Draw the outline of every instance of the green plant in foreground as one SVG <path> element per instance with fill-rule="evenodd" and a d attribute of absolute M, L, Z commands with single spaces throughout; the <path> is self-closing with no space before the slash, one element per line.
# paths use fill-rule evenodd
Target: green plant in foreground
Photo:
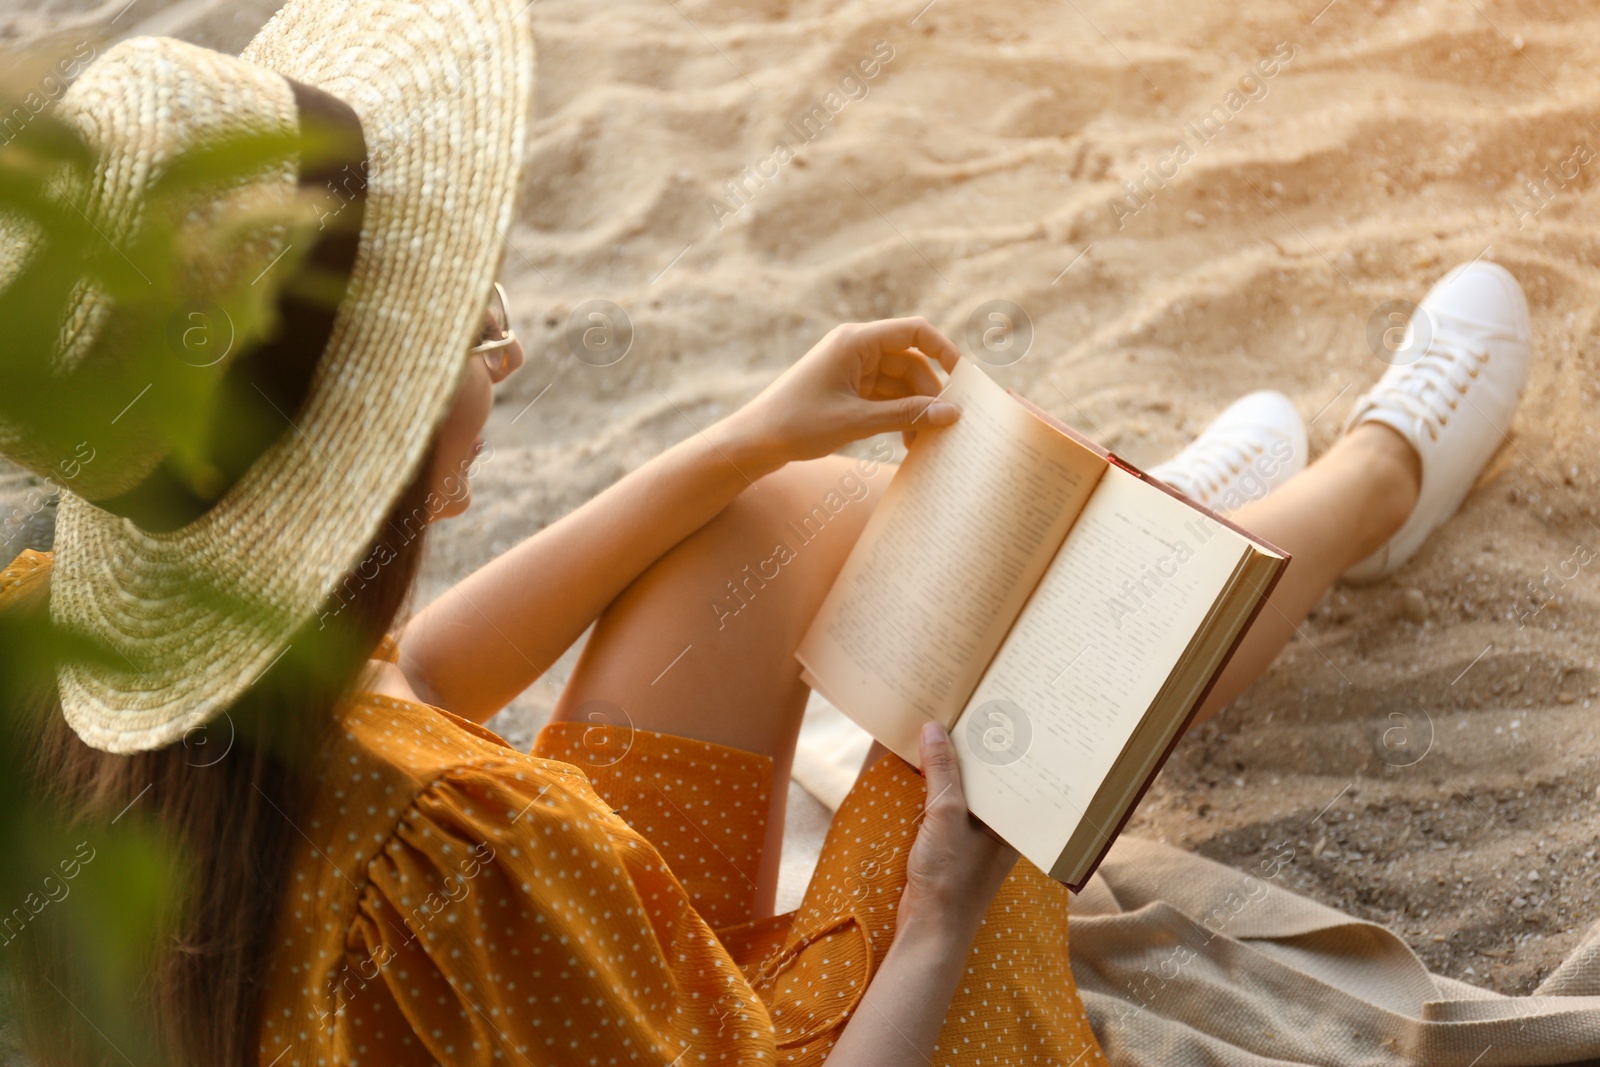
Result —
<path fill-rule="evenodd" d="M 333 287 L 298 268 L 318 216 L 309 196 L 292 197 L 288 208 L 248 195 L 264 174 L 279 173 L 298 154 L 313 157 L 325 147 L 314 131 L 239 134 L 193 148 L 155 178 L 137 225 L 113 235 L 86 208 L 98 160 L 94 149 L 50 108 L 34 109 L 26 91 L 51 64 L 35 57 L 12 63 L 9 84 L 0 84 L 0 116 L 25 114 L 28 121 L 5 124 L 0 159 L 0 444 L 50 458 L 56 481 L 69 490 L 90 467 L 98 479 L 143 474 L 119 469 L 135 454 L 120 416 L 134 401 L 142 405 L 139 433 L 155 427 L 170 465 L 197 495 L 212 500 L 220 491 L 210 453 L 219 437 L 284 432 L 285 426 L 249 425 L 224 379 L 229 359 L 197 359 L 195 345 L 221 343 L 207 331 L 225 327 L 228 352 L 245 351 L 275 330 L 280 279 L 297 279 L 303 295 L 325 296 Z M 55 1004 L 44 998 L 48 1026 L 74 1027 L 99 1036 L 111 1062 L 155 1063 L 150 1023 L 133 1004 L 164 925 L 187 885 L 184 858 L 166 847 L 138 801 L 113 817 L 84 820 L 31 790 L 25 772 L 23 714 L 52 686 L 60 664 L 125 661 L 128 655 L 97 637 L 58 626 L 42 610 L 0 612 L 0 982 L 7 983 L 25 939 L 46 936 L 53 951 L 66 953 L 85 981 Z M 69 312 L 87 289 L 113 309 L 117 358 L 69 366 L 55 360 Z M 289 248 L 271 274 L 252 277 L 226 270 L 229 250 L 263 232 L 287 236 Z M 265 609 L 231 600 L 225 590 L 212 590 L 222 608 L 261 616 Z M 192 206 L 224 204 L 197 227 Z"/>

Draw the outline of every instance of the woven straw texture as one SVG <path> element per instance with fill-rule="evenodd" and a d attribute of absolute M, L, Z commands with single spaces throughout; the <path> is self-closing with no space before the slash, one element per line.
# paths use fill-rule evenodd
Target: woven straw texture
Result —
<path fill-rule="evenodd" d="M 144 38 L 121 43 L 96 64 L 61 102 L 56 116 L 75 128 L 96 153 L 98 164 L 92 176 L 73 170 L 50 182 L 55 193 L 82 213 L 111 247 L 121 253 L 164 210 L 183 230 L 194 259 L 182 267 L 184 294 L 197 303 L 258 279 L 285 251 L 296 186 L 296 161 L 288 156 L 265 167 L 254 181 L 222 187 L 195 188 L 179 202 L 155 208 L 144 194 L 184 153 L 234 135 L 254 133 L 293 135 L 299 121 L 293 95 L 283 76 L 255 64 L 170 39 Z M 165 435 L 146 417 L 150 405 L 131 404 L 124 416 L 94 428 L 91 444 L 97 455 L 115 456 L 116 461 L 73 467 L 72 491 L 89 500 L 109 499 L 135 487 L 159 464 L 169 448 Z M 113 371 L 122 360 L 121 346 L 131 309 L 118 307 L 93 280 L 80 280 L 62 326 L 54 364 L 62 370 Z M 63 455 L 22 428 L 0 421 L 0 454 L 42 475 L 60 481 Z M 39 252 L 30 219 L 0 212 L 0 284 L 9 285 Z M 226 225 L 228 237 L 207 240 Z M 245 228 L 246 217 L 260 220 Z"/>
<path fill-rule="evenodd" d="M 57 620 L 96 632 L 127 656 L 129 669 L 63 668 L 60 679 L 63 708 L 72 727 L 92 746 L 117 753 L 161 748 L 217 716 L 283 654 L 294 631 L 305 623 L 362 557 L 399 492 L 412 476 L 455 392 L 511 223 L 533 93 L 533 43 L 519 6 L 490 0 L 373 0 L 327 4 L 293 0 L 235 61 L 210 57 L 212 90 L 255 91 L 279 109 L 293 104 L 282 79 L 251 74 L 248 62 L 325 90 L 348 103 L 361 118 L 371 160 L 365 224 L 352 283 L 304 409 L 287 432 L 205 516 L 176 532 L 152 535 L 69 494 L 62 499 L 51 609 Z M 140 63 L 194 61 L 187 46 L 149 40 L 125 42 L 89 70 L 68 95 L 74 110 L 100 123 L 176 124 L 214 100 L 141 96 Z M 263 606 L 249 615 L 221 608 L 218 595 Z M 108 183 L 140 181 L 136 170 L 108 175 Z"/>

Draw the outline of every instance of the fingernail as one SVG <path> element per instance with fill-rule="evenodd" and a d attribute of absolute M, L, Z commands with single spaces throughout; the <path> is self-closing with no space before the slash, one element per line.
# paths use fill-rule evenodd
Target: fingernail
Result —
<path fill-rule="evenodd" d="M 939 723 L 930 720 L 925 722 L 921 730 L 921 736 L 923 743 L 929 745 L 936 744 L 943 740 L 944 733 Z"/>
<path fill-rule="evenodd" d="M 948 402 L 939 401 L 930 404 L 925 413 L 928 420 L 931 424 L 939 426 L 952 424 L 960 418 L 960 409 Z"/>

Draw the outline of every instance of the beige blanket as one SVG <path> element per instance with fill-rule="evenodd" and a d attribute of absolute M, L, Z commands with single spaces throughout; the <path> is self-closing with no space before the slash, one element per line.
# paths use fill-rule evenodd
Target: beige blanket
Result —
<path fill-rule="evenodd" d="M 1507 997 L 1431 973 L 1398 937 L 1382 926 L 1356 919 L 1280 887 L 1277 876 L 1290 857 L 1267 851 L 1254 869 L 1244 872 L 1147 839 L 1122 837 L 1073 906 L 1070 935 L 1073 970 L 1093 1025 L 1111 1062 L 1120 1065 L 1263 1067 L 1269 1065 L 1500 1067 L 1600 1062 L 1600 923 L 1531 997 Z M 812 698 L 793 769 L 796 781 L 831 811 L 850 788 L 870 740 L 822 698 Z M 785 843 L 786 870 L 792 895 L 803 889 L 826 827 L 826 817 L 799 820 Z"/>
<path fill-rule="evenodd" d="M 1070 934 L 1073 970 L 1095 1030 L 1113 1064 L 1208 1065 L 1436 1065 L 1440 1067 L 1503 1067 L 1600 1062 L 1600 923 L 1566 960 L 1531 996 L 1510 998 L 1430 973 L 1400 939 L 1382 926 L 1357 920 L 1278 886 L 1274 858 L 1245 873 L 1150 840 L 1123 837 L 1075 903 Z"/>

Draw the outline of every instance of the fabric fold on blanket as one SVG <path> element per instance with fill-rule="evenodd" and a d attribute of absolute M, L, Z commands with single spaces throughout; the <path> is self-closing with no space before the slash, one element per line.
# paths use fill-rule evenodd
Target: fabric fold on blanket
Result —
<path fill-rule="evenodd" d="M 1600 1064 L 1600 922 L 1595 927 L 1531 996 L 1506 996 L 1430 972 L 1397 934 L 1285 889 L 1278 876 L 1295 858 L 1290 846 L 1268 847 L 1250 870 L 1239 870 L 1163 844 L 1124 835 L 1071 907 L 1071 967 L 1093 1027 L 1111 1064 L 1175 1067 L 1542 1067 L 1559 1064 Z M 833 809 L 853 782 L 870 738 L 815 694 L 803 725 L 793 773 L 801 785 Z"/>
<path fill-rule="evenodd" d="M 1093 1027 L 1112 1064 L 1211 1065 L 1415 1065 L 1419 1067 L 1528 1067 L 1600 1062 L 1600 929 L 1595 927 L 1568 959 L 1532 996 L 1508 997 L 1431 974 L 1404 942 L 1385 927 L 1357 919 L 1287 890 L 1275 882 L 1293 852 L 1273 849 L 1253 870 L 1241 871 L 1156 842 L 1123 836 L 1073 905 L 1073 970 Z"/>

